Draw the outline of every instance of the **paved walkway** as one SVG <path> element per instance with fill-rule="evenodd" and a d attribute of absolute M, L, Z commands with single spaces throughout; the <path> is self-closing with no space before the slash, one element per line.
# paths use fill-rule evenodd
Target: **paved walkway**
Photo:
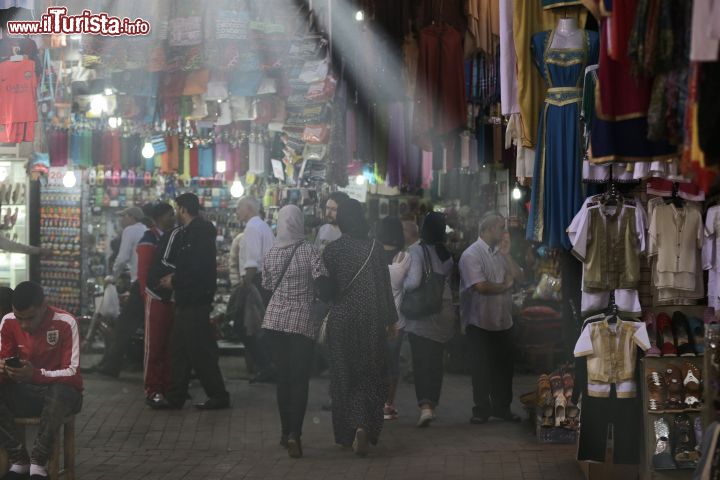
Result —
<path fill-rule="evenodd" d="M 232 410 L 200 413 L 188 405 L 183 411 L 154 412 L 143 404 L 141 374 L 125 374 L 117 381 L 94 375 L 85 375 L 86 391 L 84 408 L 77 421 L 78 469 L 79 479 L 276 479 L 460 479 L 555 479 L 570 480 L 583 478 L 574 459 L 575 446 L 539 445 L 527 424 L 511 424 L 496 422 L 476 427 L 468 423 L 471 409 L 470 378 L 452 374 L 446 377 L 438 420 L 428 429 L 420 430 L 414 426 L 417 416 L 412 385 L 401 383 L 398 396 L 399 420 L 386 423 L 379 446 L 364 460 L 334 445 L 330 414 L 319 409 L 328 391 L 327 378 L 313 379 L 303 441 L 305 458 L 292 461 L 279 446 L 279 422 L 272 385 L 249 385 L 245 379 L 243 359 L 238 357 L 223 357 L 222 362 L 233 404 Z M 534 379 L 520 376 L 515 394 L 528 390 Z M 205 400 L 201 390 L 196 385 L 191 392 L 197 400 Z"/>

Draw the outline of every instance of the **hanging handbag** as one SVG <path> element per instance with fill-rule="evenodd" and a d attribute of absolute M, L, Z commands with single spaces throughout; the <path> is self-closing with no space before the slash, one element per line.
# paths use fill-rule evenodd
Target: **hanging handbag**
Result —
<path fill-rule="evenodd" d="M 400 311 L 406 318 L 418 320 L 441 312 L 442 308 L 444 289 L 446 279 L 444 275 L 434 272 L 429 250 L 426 244 L 421 243 L 424 258 L 423 267 L 423 275 L 420 286 L 413 290 L 404 293 L 403 300 L 400 307 Z"/>
<path fill-rule="evenodd" d="M 375 247 L 375 240 L 373 240 L 370 251 L 365 261 L 352 279 L 345 288 L 338 294 L 334 300 L 334 303 L 336 303 L 347 294 L 353 284 L 368 264 Z M 316 339 L 317 343 L 324 344 L 327 339 L 327 324 L 328 318 L 332 309 L 332 305 L 322 321 Z"/>

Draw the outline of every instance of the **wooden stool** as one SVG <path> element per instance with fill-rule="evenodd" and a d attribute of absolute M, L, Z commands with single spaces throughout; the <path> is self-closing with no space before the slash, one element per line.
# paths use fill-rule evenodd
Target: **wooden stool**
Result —
<path fill-rule="evenodd" d="M 63 432 L 63 473 L 66 480 L 75 480 L 75 416 L 71 415 L 64 419 L 62 428 Z M 54 480 L 59 479 L 60 475 L 60 443 L 59 438 L 56 438 L 51 454 L 48 465 L 48 471 L 49 479 Z M 26 426 L 38 426 L 40 423 L 40 417 L 33 417 L 29 418 L 16 418 L 15 423 L 19 427 L 20 441 L 26 446 Z M 4 475 L 9 469 L 7 452 L 3 449 L 0 449 L 0 475 Z"/>

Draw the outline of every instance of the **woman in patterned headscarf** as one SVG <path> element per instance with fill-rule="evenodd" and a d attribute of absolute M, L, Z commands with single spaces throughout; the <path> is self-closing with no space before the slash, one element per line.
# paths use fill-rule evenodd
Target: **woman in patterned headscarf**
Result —
<path fill-rule="evenodd" d="M 327 325 L 327 339 L 332 367 L 331 390 L 333 424 L 336 444 L 352 448 L 358 455 L 366 456 L 370 444 L 377 444 L 383 423 L 383 406 L 388 394 L 385 369 L 386 343 L 388 332 L 394 333 L 393 327 L 397 320 L 387 264 L 380 243 L 368 238 L 369 227 L 361 204 L 355 200 L 348 200 L 339 206 L 337 218 L 342 237 L 325 248 L 323 257 L 329 276 L 321 288 L 323 296 L 328 298 L 332 303 Z"/>

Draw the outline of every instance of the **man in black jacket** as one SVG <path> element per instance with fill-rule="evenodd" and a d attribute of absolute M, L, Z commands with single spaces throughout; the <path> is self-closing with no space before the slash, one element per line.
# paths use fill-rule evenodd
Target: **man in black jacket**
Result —
<path fill-rule="evenodd" d="M 187 394 L 190 370 L 194 369 L 209 399 L 195 406 L 202 410 L 229 408 L 229 396 L 218 363 L 218 347 L 211 335 L 210 314 L 215 293 L 217 280 L 216 253 L 216 230 L 212 223 L 198 216 L 200 207 L 198 197 L 190 192 L 176 197 L 176 216 L 182 226 L 173 231 L 162 255 L 162 263 L 173 272 L 163 277 L 160 282 L 160 287 L 173 290 L 175 302 L 175 316 L 170 341 L 171 373 L 171 384 L 166 396 L 169 408 L 182 408 Z"/>

